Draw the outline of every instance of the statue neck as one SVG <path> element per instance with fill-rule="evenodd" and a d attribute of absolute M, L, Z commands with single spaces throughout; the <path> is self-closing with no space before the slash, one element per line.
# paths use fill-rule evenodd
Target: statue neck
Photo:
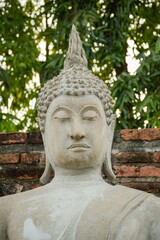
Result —
<path fill-rule="evenodd" d="M 81 169 L 67 169 L 56 167 L 55 176 L 53 180 L 51 181 L 54 183 L 59 182 L 70 183 L 83 182 L 81 183 L 88 182 L 92 182 L 103 181 L 103 179 L 101 175 L 101 171 L 102 170 L 93 168 Z"/>

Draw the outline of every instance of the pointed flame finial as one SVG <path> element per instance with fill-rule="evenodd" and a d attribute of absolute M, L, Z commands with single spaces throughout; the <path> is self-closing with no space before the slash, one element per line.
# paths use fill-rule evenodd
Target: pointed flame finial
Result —
<path fill-rule="evenodd" d="M 79 34 L 76 29 L 75 25 L 72 25 L 72 28 L 69 39 L 69 47 L 68 49 L 66 58 L 64 62 L 64 69 L 69 68 L 74 66 L 72 65 L 79 65 L 87 67 L 87 60 L 85 54 Z"/>

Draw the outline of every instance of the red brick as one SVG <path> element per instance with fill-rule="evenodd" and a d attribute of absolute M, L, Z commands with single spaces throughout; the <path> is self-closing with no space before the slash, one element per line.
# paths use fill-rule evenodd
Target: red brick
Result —
<path fill-rule="evenodd" d="M 18 180 L 32 180 L 33 179 L 34 180 L 38 178 L 38 179 L 42 176 L 44 169 L 35 169 L 37 170 L 33 171 L 30 172 L 26 170 L 26 171 L 23 172 L 25 173 L 18 176 L 17 177 Z"/>
<path fill-rule="evenodd" d="M 46 162 L 46 157 L 44 151 L 42 154 L 41 152 L 40 158 L 40 162 L 39 163 L 41 167 L 44 167 Z"/>
<path fill-rule="evenodd" d="M 25 133 L 0 133 L 0 144 L 14 144 L 21 143 L 25 143 L 26 141 L 27 134 Z"/>
<path fill-rule="evenodd" d="M 25 175 L 18 176 L 17 179 L 20 180 L 31 180 L 36 178 L 38 176 L 36 175 L 31 176 L 27 174 L 23 174 Z"/>
<path fill-rule="evenodd" d="M 19 153 L 13 153 L 11 154 L 0 154 L 0 164 L 14 164 L 19 163 L 20 156 Z"/>
<path fill-rule="evenodd" d="M 160 152 L 154 152 L 153 159 L 154 162 L 160 162 Z"/>
<path fill-rule="evenodd" d="M 125 166 L 116 166 L 114 167 L 116 176 L 119 177 L 160 177 L 160 167 L 150 166 L 141 166 L 143 167 L 137 166 L 129 166 L 123 165 Z"/>
<path fill-rule="evenodd" d="M 40 132 L 31 132 L 33 133 L 28 133 L 27 136 L 27 143 L 30 144 L 43 144 L 42 136 Z"/>
<path fill-rule="evenodd" d="M 160 128 L 151 129 L 147 128 L 149 129 L 141 129 L 137 130 L 139 129 L 122 130 L 120 132 L 120 136 L 121 134 L 122 139 L 127 140 L 134 140 L 149 141 L 160 140 Z"/>
<path fill-rule="evenodd" d="M 39 158 L 40 154 L 37 152 L 33 152 L 31 153 L 23 153 L 21 154 L 21 158 L 20 162 L 23 164 L 37 164 L 39 162 Z"/>
<path fill-rule="evenodd" d="M 143 163 L 151 161 L 153 153 L 149 152 L 119 152 L 115 154 L 112 154 L 112 158 L 113 160 L 118 162 L 121 163 Z"/>
<path fill-rule="evenodd" d="M 19 164 L 19 166 L 18 167 L 13 164 L 13 166 L 9 165 L 8 167 L 5 166 L 0 169 L 0 179 L 7 179 L 30 180 L 34 180 L 41 177 L 42 174 L 44 170 L 44 168 L 40 168 L 36 166 L 30 165 L 23 166 Z"/>
<path fill-rule="evenodd" d="M 20 162 L 23 164 L 35 165 L 39 164 L 41 166 L 39 167 L 44 167 L 45 165 L 45 153 L 43 152 L 31 152 L 29 153 L 22 153 L 21 155 Z"/>

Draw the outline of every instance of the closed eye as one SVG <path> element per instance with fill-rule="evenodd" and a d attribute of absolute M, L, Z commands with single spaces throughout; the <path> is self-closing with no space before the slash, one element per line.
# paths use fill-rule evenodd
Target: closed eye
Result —
<path fill-rule="evenodd" d="M 97 119 L 98 115 L 96 111 L 91 109 L 92 110 L 88 109 L 86 111 L 85 109 L 82 113 L 82 119 L 88 121 L 95 121 Z"/>
<path fill-rule="evenodd" d="M 58 120 L 62 122 L 65 122 L 70 120 L 70 118 L 68 117 L 55 117 L 54 119 Z"/>
<path fill-rule="evenodd" d="M 95 121 L 97 117 L 98 116 L 93 116 L 95 117 L 83 117 L 83 120 L 91 121 Z"/>
<path fill-rule="evenodd" d="M 65 122 L 70 120 L 71 116 L 69 113 L 69 111 L 65 109 L 59 109 L 61 110 L 57 110 L 54 115 L 54 119 L 61 122 Z"/>

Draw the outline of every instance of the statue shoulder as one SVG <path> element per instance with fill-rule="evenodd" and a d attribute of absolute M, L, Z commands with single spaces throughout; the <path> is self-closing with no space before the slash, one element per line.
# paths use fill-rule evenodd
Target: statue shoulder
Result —
<path fill-rule="evenodd" d="M 148 195 L 150 196 L 146 199 L 145 203 L 146 209 L 152 213 L 154 219 L 158 220 L 159 226 L 159 231 L 160 229 L 160 198 L 153 195 Z"/>
<path fill-rule="evenodd" d="M 13 212 L 18 212 L 22 210 L 22 206 L 24 206 L 25 199 L 26 200 L 31 198 L 31 197 L 44 192 L 42 188 L 38 189 L 37 187 L 37 189 L 24 192 L 6 196 L 0 197 L 0 239 L 7 240 L 7 228 L 10 221 L 10 218 Z M 16 222 L 16 219 L 15 220 Z"/>
<path fill-rule="evenodd" d="M 11 195 L 0 197 L 0 216 L 5 215 L 3 214 L 7 215 L 10 210 L 11 207 L 13 207 L 14 198 L 15 200 L 17 196 L 16 195 L 16 194 L 12 195 Z"/>
<path fill-rule="evenodd" d="M 149 213 L 150 223 L 151 221 L 150 228 L 150 239 L 157 240 L 159 240 L 160 232 L 160 198 L 153 196 L 151 196 L 151 198 L 150 196 L 146 202 L 146 209 L 148 209 Z"/>
<path fill-rule="evenodd" d="M 117 188 L 118 200 L 120 203 L 123 201 L 123 205 L 121 209 L 112 222 L 108 236 L 111 237 L 108 239 L 115 239 L 117 235 L 119 239 L 126 239 L 126 235 L 128 239 L 150 239 L 159 240 L 160 230 L 160 199 L 151 194 L 141 191 L 130 188 L 118 186 Z"/>
<path fill-rule="evenodd" d="M 0 239 L 7 240 L 7 229 L 9 213 L 10 213 L 11 209 L 13 206 L 13 204 L 15 197 L 14 195 L 10 195 L 8 196 L 0 197 Z"/>
<path fill-rule="evenodd" d="M 89 236 L 87 239 L 115 239 L 118 233 L 122 231 L 121 227 L 123 223 L 127 227 L 129 221 L 129 226 L 135 231 L 134 224 L 135 218 L 138 224 L 140 222 L 138 215 L 143 215 L 143 210 L 144 204 L 146 200 L 150 194 L 145 193 L 145 192 L 125 187 L 118 185 L 115 186 L 109 187 L 104 190 L 102 195 L 94 197 L 85 208 L 85 211 L 81 212 L 81 216 L 78 223 L 77 238 L 75 239 L 84 239 L 83 232 Z M 127 231 L 123 231 L 123 237 L 116 239 L 121 239 L 125 240 L 127 235 L 125 235 Z M 95 229 L 96 225 L 96 231 L 91 232 L 90 229 Z M 137 238 L 127 238 L 128 239 L 139 239 Z M 144 216 L 146 220 L 149 218 Z M 81 230 L 85 228 L 85 231 Z M 107 234 L 108 238 L 105 237 Z"/>
<path fill-rule="evenodd" d="M 139 190 L 131 188 L 118 185 L 117 186 L 115 190 L 117 193 L 119 197 L 123 198 L 123 200 L 127 199 L 128 201 L 130 198 L 134 200 L 135 199 L 142 199 L 142 203 L 143 202 L 148 206 L 146 207 L 150 206 L 150 208 L 154 207 L 158 209 L 160 209 L 160 198 L 150 193 L 148 193 L 144 191 Z"/>

